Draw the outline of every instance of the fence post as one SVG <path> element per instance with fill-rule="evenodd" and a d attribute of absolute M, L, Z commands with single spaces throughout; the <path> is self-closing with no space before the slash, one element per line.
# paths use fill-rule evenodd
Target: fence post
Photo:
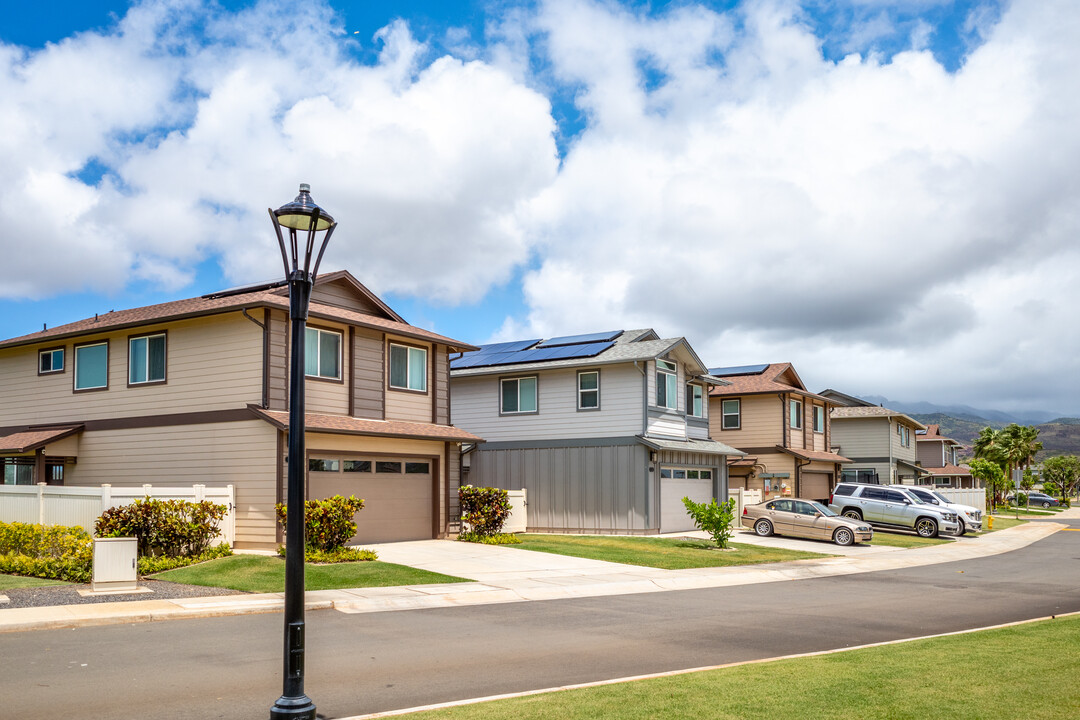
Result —
<path fill-rule="evenodd" d="M 145 484 L 142 486 L 144 491 L 145 496 L 152 496 L 152 485 L 150 484 Z"/>
<path fill-rule="evenodd" d="M 193 484 L 194 500 L 196 502 L 202 502 L 205 498 L 205 485 L 201 484 Z"/>
<path fill-rule="evenodd" d="M 231 547 L 235 545 L 236 527 L 235 497 L 233 484 L 226 485 L 228 492 L 228 518 L 227 529 L 229 533 L 228 541 Z M 276 524 L 276 512 L 273 516 Z"/>
<path fill-rule="evenodd" d="M 102 484 L 101 487 L 102 492 L 101 497 L 101 512 L 103 513 L 112 507 L 112 503 L 111 484 Z"/>
<path fill-rule="evenodd" d="M 38 488 L 37 492 L 38 506 L 38 525 L 44 525 L 44 488 L 47 483 L 41 482 L 37 483 Z"/>

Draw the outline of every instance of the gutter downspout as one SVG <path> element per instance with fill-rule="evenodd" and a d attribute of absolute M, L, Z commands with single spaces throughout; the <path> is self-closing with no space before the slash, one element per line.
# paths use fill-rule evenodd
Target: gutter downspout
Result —
<path fill-rule="evenodd" d="M 802 497 L 801 476 L 801 468 L 807 466 L 813 462 L 810 460 L 800 464 L 798 457 L 794 457 L 795 465 L 795 487 L 793 490 L 795 497 Z"/>

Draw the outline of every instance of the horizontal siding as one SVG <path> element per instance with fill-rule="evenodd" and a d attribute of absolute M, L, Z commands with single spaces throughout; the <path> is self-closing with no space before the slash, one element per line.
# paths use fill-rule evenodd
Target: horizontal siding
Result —
<path fill-rule="evenodd" d="M 944 441 L 922 441 L 917 443 L 917 451 L 918 459 L 924 467 L 944 467 L 945 455 L 943 449 Z"/>
<path fill-rule="evenodd" d="M 917 459 L 917 444 L 915 428 L 897 419 L 893 419 L 890 429 L 890 436 L 894 457 L 914 463 Z M 897 431 L 898 425 L 907 425 L 909 436 L 909 447 L 904 447 L 901 443 L 901 437 Z"/>
<path fill-rule="evenodd" d="M 891 438 L 889 434 L 891 430 L 890 424 L 886 418 L 872 417 L 870 418 L 833 418 L 831 426 L 832 446 L 839 446 L 841 455 L 851 458 L 860 457 L 889 457 Z"/>
<path fill-rule="evenodd" d="M 12 425 L 124 417 L 227 409 L 262 403 L 262 330 L 237 312 L 223 315 L 143 327 L 134 330 L 79 338 L 79 342 L 107 339 L 109 343 L 109 389 L 100 391 L 73 393 L 73 354 L 71 341 L 65 345 L 65 372 L 53 375 L 37 376 L 37 351 L 57 343 L 0 351 L 0 396 L 4 400 L 3 424 Z M 166 372 L 167 384 L 128 387 L 128 335 L 167 330 Z"/>
<path fill-rule="evenodd" d="M 600 367 L 600 409 L 595 411 L 577 411 L 577 368 L 549 370 L 538 374 L 538 414 L 499 416 L 499 376 L 457 377 L 451 379 L 452 416 L 455 425 L 490 441 L 529 439 L 533 440 L 631 436 L 642 433 L 642 376 L 639 370 L 631 365 Z"/>
<path fill-rule="evenodd" d="M 687 433 L 686 424 L 682 417 L 676 414 L 665 414 L 657 416 L 650 414 L 648 421 L 648 435 L 658 435 L 677 438 L 687 438 Z"/>
<path fill-rule="evenodd" d="M 333 282 L 317 284 L 312 290 L 311 297 L 311 302 L 326 304 L 349 309 L 383 318 L 387 317 L 385 312 L 369 299 L 358 293 L 352 284 L 344 280 L 338 280 Z"/>
<path fill-rule="evenodd" d="M 266 310 L 266 320 L 268 341 L 268 360 L 267 403 L 269 409 L 284 410 L 288 409 L 288 401 L 289 327 L 288 315 L 284 312 L 276 310 Z"/>
<path fill-rule="evenodd" d="M 741 396 L 741 428 L 737 430 L 722 430 L 722 397 L 710 397 L 710 429 L 712 438 L 737 448 L 760 447 L 770 447 L 783 444 L 783 428 L 787 420 L 784 407 L 776 395 Z M 725 399 L 736 399 L 729 397 Z"/>
<path fill-rule="evenodd" d="M 354 392 L 354 416 L 372 419 L 384 419 L 385 382 L 384 377 L 384 343 L 382 334 L 361 328 L 355 328 L 354 333 L 352 366 L 356 376 Z"/>
<path fill-rule="evenodd" d="M 434 397 L 432 385 L 433 375 L 432 370 L 435 359 L 432 344 L 419 342 L 409 339 L 388 336 L 384 351 L 386 359 L 383 370 L 382 384 L 385 389 L 385 407 L 386 419 L 428 423 L 432 422 Z M 428 352 L 426 392 L 422 393 L 389 389 L 389 343 L 400 343 L 405 345 L 426 347 Z"/>
<path fill-rule="evenodd" d="M 348 344 L 348 326 L 322 321 L 316 321 L 308 324 L 316 327 L 340 332 L 342 353 L 341 366 L 342 381 L 327 381 L 308 377 L 305 382 L 306 404 L 306 411 L 310 413 L 349 415 L 349 399 L 350 376 L 352 368 Z"/>

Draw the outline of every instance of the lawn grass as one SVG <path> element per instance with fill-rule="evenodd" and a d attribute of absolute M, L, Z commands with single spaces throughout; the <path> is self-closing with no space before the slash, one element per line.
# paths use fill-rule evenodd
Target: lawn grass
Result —
<path fill-rule="evenodd" d="M 995 516 L 999 515 L 1037 517 L 1053 517 L 1057 513 L 1041 508 L 1031 508 L 1029 509 L 1003 506 L 998 506 L 995 511 Z"/>
<path fill-rule="evenodd" d="M 61 585 L 70 584 L 63 581 L 51 580 L 32 577 L 28 577 L 4 574 L 0 574 L 0 591 L 12 589 L 36 587 Z"/>
<path fill-rule="evenodd" d="M 710 542 L 704 540 L 615 536 L 587 536 L 535 534 L 520 534 L 522 543 L 509 548 L 545 552 L 625 564 L 666 569 L 679 569 L 730 566 L 780 562 L 803 559 L 829 557 L 823 554 L 732 543 L 732 551 L 720 551 Z"/>
<path fill-rule="evenodd" d="M 636 720 L 640 718 L 706 718 L 722 720 L 825 718 L 952 720 L 971 717 L 983 720 L 1055 720 L 1080 716 L 1080 652 L 1080 618 L 1072 617 L 1005 628 L 812 657 L 743 665 L 730 668 L 510 699 L 408 715 L 409 720 L 538 720 L 557 717 L 561 720 Z"/>
<path fill-rule="evenodd" d="M 196 585 L 219 587 L 254 593 L 284 592 L 285 563 L 284 558 L 252 555 L 235 555 L 153 575 L 153 579 Z M 305 564 L 305 582 L 307 590 L 316 590 L 464 582 L 469 580 L 385 562 L 370 561 L 322 565 Z"/>
<path fill-rule="evenodd" d="M 989 516 L 984 515 L 983 520 L 983 533 L 1001 530 L 1017 526 L 1025 523 L 1029 520 L 1023 518 L 1019 519 L 1010 516 L 998 515 L 993 515 L 993 528 L 989 529 Z"/>
<path fill-rule="evenodd" d="M 953 542 L 945 536 L 934 538 L 925 538 L 917 535 L 887 531 L 875 528 L 873 539 L 869 542 L 869 546 L 883 546 L 905 548 L 911 548 L 938 545 Z"/>

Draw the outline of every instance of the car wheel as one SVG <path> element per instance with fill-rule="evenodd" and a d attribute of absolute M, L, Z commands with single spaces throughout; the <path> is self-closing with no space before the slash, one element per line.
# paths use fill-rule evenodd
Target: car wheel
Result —
<path fill-rule="evenodd" d="M 773 535 L 773 527 L 770 521 L 763 519 L 756 521 L 754 528 L 755 532 L 758 536 L 765 537 Z"/>
<path fill-rule="evenodd" d="M 966 532 L 966 528 L 964 523 L 962 520 L 958 520 L 958 530 L 953 534 L 957 537 L 963 536 Z"/>
<path fill-rule="evenodd" d="M 849 528 L 843 527 L 839 527 L 834 534 L 833 539 L 836 544 L 842 546 L 849 546 L 854 544 L 854 534 Z"/>
<path fill-rule="evenodd" d="M 863 518 L 860 511 L 851 509 L 853 510 L 846 510 L 842 515 L 847 518 L 861 521 Z"/>
<path fill-rule="evenodd" d="M 1042 504 L 1043 509 L 1044 508 L 1048 508 L 1050 507 L 1050 503 L 1046 501 L 1045 500 Z"/>
<path fill-rule="evenodd" d="M 918 535 L 925 538 L 933 538 L 938 536 L 938 526 L 937 522 L 929 518 L 920 518 L 917 522 L 915 528 Z"/>

